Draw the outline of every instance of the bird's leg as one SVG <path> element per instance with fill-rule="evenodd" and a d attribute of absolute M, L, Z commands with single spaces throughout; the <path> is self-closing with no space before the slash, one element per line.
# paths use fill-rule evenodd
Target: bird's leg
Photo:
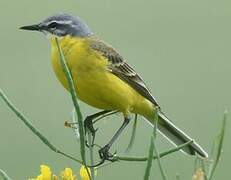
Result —
<path fill-rule="evenodd" d="M 116 132 L 109 142 L 103 147 L 99 150 L 99 155 L 101 159 L 101 164 L 106 160 L 113 161 L 113 158 L 114 154 L 110 154 L 109 151 L 109 150 L 112 145 L 122 132 L 128 124 L 130 122 L 130 118 L 125 117 L 124 121 L 122 125 Z"/>
<path fill-rule="evenodd" d="M 93 120 L 99 117 L 100 116 L 102 116 L 104 117 L 107 116 L 106 114 L 112 111 L 108 110 L 103 110 L 105 111 L 101 111 L 97 113 L 87 116 L 84 121 L 84 126 L 85 134 L 86 136 L 87 129 L 89 130 L 93 138 L 92 143 L 93 144 L 94 144 L 95 134 L 97 130 L 97 128 L 96 130 L 93 126 Z M 88 147 L 87 141 L 86 144 Z M 108 115 L 110 115 L 109 113 Z M 104 116 L 103 115 L 106 115 Z"/>

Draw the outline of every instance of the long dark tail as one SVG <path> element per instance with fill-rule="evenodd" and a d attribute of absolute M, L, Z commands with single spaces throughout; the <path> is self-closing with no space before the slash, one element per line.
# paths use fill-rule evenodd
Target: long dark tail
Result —
<path fill-rule="evenodd" d="M 170 142 L 177 146 L 183 144 L 192 140 L 189 136 L 182 131 L 173 124 L 161 111 L 158 111 L 158 129 L 163 136 L 167 138 Z M 195 155 L 198 154 L 203 157 L 208 157 L 208 155 L 205 150 L 201 147 L 195 142 L 193 141 L 192 143 L 187 146 L 186 146 L 181 150 L 184 152 L 191 155 Z"/>

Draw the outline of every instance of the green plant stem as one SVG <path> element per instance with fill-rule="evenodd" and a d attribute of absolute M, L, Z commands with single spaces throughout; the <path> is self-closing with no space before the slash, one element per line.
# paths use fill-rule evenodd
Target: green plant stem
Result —
<path fill-rule="evenodd" d="M 148 160 L 148 157 L 135 157 L 119 156 L 115 156 L 113 160 L 116 161 L 139 161 L 144 162 Z M 180 150 L 184 147 L 187 146 L 193 142 L 193 140 L 191 141 L 189 141 L 181 145 L 180 145 L 177 147 L 167 151 L 159 154 L 160 159 L 161 158 L 170 154 L 176 152 Z M 153 156 L 153 160 L 157 159 L 157 156 Z"/>
<path fill-rule="evenodd" d="M 81 147 L 80 149 L 83 162 L 86 162 L 85 151 L 85 138 L 84 134 L 83 121 L 82 114 L 80 110 L 79 104 L 77 100 L 77 97 L 74 84 L 71 73 L 68 67 L 63 53 L 57 38 L 55 38 L 58 50 L 60 57 L 60 61 L 62 68 L 67 80 L 70 93 L 71 93 L 72 100 L 75 108 L 76 114 L 77 112 L 78 121 L 80 136 Z"/>
<path fill-rule="evenodd" d="M 154 115 L 154 119 L 153 120 L 155 123 L 153 128 L 153 132 L 151 136 L 151 140 L 149 150 L 147 162 L 144 178 L 144 180 L 148 180 L 150 175 L 150 172 L 152 164 L 153 154 L 155 146 L 154 147 L 154 142 L 156 139 L 157 126 L 158 122 L 158 111 L 155 111 Z M 160 154 L 156 153 L 156 156 L 159 161 L 159 155 Z"/>
<path fill-rule="evenodd" d="M 159 153 L 156 146 L 155 142 L 157 135 L 158 119 L 158 113 L 159 109 L 157 109 L 155 113 L 155 119 L 154 117 L 155 123 L 154 129 L 153 136 L 154 134 L 153 144 L 153 148 L 155 152 L 157 158 L 157 162 L 162 176 L 163 180 L 167 180 L 167 177 L 163 168 Z"/>
<path fill-rule="evenodd" d="M 4 178 L 2 179 L 5 180 L 12 180 L 4 171 L 0 169 L 0 177 Z"/>
<path fill-rule="evenodd" d="M 154 133 L 151 137 L 150 145 L 149 150 L 147 162 L 147 165 L 145 171 L 144 180 L 148 180 L 149 178 L 152 165 L 153 154 L 154 148 Z"/>
<path fill-rule="evenodd" d="M 128 145 L 125 151 L 127 153 L 130 151 L 134 143 L 135 139 L 136 132 L 137 126 L 137 120 L 138 116 L 139 115 L 135 114 L 135 117 L 132 129 L 132 132 L 130 140 Z"/>
<path fill-rule="evenodd" d="M 45 136 L 41 134 L 39 130 L 21 113 L 10 101 L 1 89 L 0 90 L 0 96 L 11 110 L 15 113 L 18 118 L 19 116 L 19 118 L 37 137 L 53 151 L 69 158 L 79 163 L 83 164 L 83 162 L 79 160 L 74 157 L 63 152 L 58 149 L 52 144 L 51 144 Z"/>
<path fill-rule="evenodd" d="M 77 119 L 76 116 L 77 112 L 76 114 L 75 107 L 72 112 L 72 116 L 71 120 L 72 118 L 72 122 L 75 126 L 76 124 L 76 128 L 74 125 L 74 128 L 72 128 L 77 141 L 78 143 L 79 141 L 80 136 L 79 138 L 80 135 L 79 134 L 79 130 L 78 123 L 76 119 Z"/>
<path fill-rule="evenodd" d="M 68 86 L 69 91 L 70 91 L 73 103 L 77 114 L 78 120 L 79 129 L 80 139 L 80 147 L 81 157 L 84 165 L 87 171 L 89 178 L 91 179 L 90 173 L 89 173 L 86 162 L 85 145 L 85 135 L 84 131 L 82 114 L 80 110 L 80 107 L 77 98 L 77 96 L 72 75 L 67 65 L 67 62 L 65 58 L 59 43 L 58 40 L 57 36 L 55 39 L 58 50 L 60 57 L 60 61 L 62 68 L 67 80 Z"/>
<path fill-rule="evenodd" d="M 167 177 L 163 168 L 161 161 L 160 156 L 157 149 L 155 143 L 155 139 L 153 145 L 154 143 L 154 149 L 156 156 L 157 162 L 159 166 L 160 170 L 163 180 L 167 180 Z"/>
<path fill-rule="evenodd" d="M 216 140 L 218 140 L 217 148 L 216 151 L 217 149 L 215 156 L 215 158 L 209 169 L 209 172 L 207 177 L 209 177 L 206 179 L 211 180 L 212 178 L 218 163 L 219 162 L 222 150 L 224 138 L 226 125 L 227 116 L 228 112 L 226 111 L 225 111 L 223 116 L 223 120 L 222 124 L 221 131 Z M 216 142 L 214 142 L 213 149 L 215 151 Z"/>
<path fill-rule="evenodd" d="M 89 148 L 90 158 L 90 162 L 91 168 L 90 166 L 91 176 L 92 180 L 96 180 L 95 179 L 94 166 L 93 168 L 94 164 L 94 152 L 93 154 L 94 150 L 93 152 L 92 138 L 91 133 L 90 134 L 89 130 L 87 130 L 88 136 Z"/>
<path fill-rule="evenodd" d="M 96 169 L 100 169 L 111 164 L 115 162 L 122 161 L 140 162 L 144 162 L 148 160 L 148 157 L 135 157 L 119 156 L 115 155 L 113 159 L 113 162 L 110 162 L 106 164 L 104 164 L 96 168 Z M 193 143 L 193 140 L 190 141 L 185 143 L 175 148 L 159 154 L 160 158 L 164 157 L 170 154 L 178 151 L 192 143 Z M 157 158 L 157 156 L 153 156 L 153 160 L 156 160 Z"/>

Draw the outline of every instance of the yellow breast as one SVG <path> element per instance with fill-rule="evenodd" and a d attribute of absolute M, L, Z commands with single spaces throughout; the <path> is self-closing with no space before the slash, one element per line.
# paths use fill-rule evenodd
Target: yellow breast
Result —
<path fill-rule="evenodd" d="M 127 112 L 140 111 L 142 110 L 141 104 L 150 103 L 144 98 L 140 95 L 131 87 L 126 83 L 116 76 L 110 73 L 107 68 L 108 62 L 105 58 L 90 48 L 89 44 L 89 40 L 86 38 L 75 38 L 68 36 L 60 39 L 60 45 L 64 54 L 67 64 L 72 74 L 76 90 L 77 95 L 79 99 L 92 106 L 97 108 L 111 110 L 119 110 L 125 113 Z M 61 67 L 60 63 L 58 50 L 54 38 L 51 38 L 52 50 L 52 63 L 55 73 L 62 84 L 68 90 L 67 82 L 64 74 Z"/>

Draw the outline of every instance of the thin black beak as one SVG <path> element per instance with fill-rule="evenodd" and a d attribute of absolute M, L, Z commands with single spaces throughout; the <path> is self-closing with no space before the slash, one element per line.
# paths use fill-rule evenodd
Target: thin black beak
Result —
<path fill-rule="evenodd" d="M 26 30 L 35 31 L 40 31 L 41 30 L 41 26 L 40 28 L 39 24 L 34 24 L 36 25 L 23 26 L 18 29 Z"/>

